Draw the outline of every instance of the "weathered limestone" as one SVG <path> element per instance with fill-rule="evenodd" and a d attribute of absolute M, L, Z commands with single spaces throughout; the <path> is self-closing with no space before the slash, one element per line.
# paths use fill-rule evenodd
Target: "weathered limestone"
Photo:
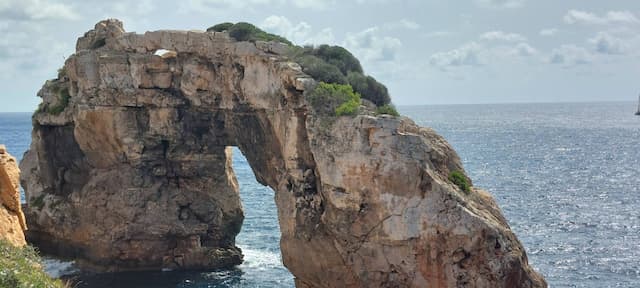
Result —
<path fill-rule="evenodd" d="M 274 189 L 282 235 L 281 248 L 285 264 L 295 276 L 298 287 L 546 287 L 545 280 L 528 265 L 525 251 L 509 227 L 492 197 L 481 189 L 465 193 L 447 179 L 451 171 L 464 171 L 457 154 L 441 136 L 404 118 L 361 116 L 340 118 L 328 125 L 308 106 L 303 94 L 315 82 L 280 53 L 285 50 L 275 44 L 232 41 L 225 33 L 173 31 L 148 32 L 143 35 L 123 32 L 121 22 L 107 19 L 78 40 L 77 51 L 65 64 L 66 75 L 46 83 L 39 94 L 43 99 L 42 111 L 34 115 L 33 142 L 21 165 L 28 204 L 29 238 L 46 251 L 82 258 L 92 265 L 112 270 L 214 268 L 238 264 L 242 257 L 234 242 L 243 219 L 237 184 L 231 166 L 228 146 L 237 146 L 245 154 L 259 182 Z M 59 114 L 46 112 L 57 106 L 65 89 L 70 95 L 67 107 Z M 153 54 L 160 49 L 167 49 L 161 56 Z"/>
<path fill-rule="evenodd" d="M 7 151 L 5 145 L 0 145 L 0 239 L 3 239 L 16 246 L 22 246 L 26 245 L 24 232 L 27 228 L 24 216 L 21 207 L 20 200 L 19 177 L 19 170 L 15 159 Z"/>

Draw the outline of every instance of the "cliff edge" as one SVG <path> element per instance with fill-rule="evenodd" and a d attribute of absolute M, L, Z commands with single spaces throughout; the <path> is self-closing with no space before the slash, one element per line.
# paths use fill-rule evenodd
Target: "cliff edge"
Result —
<path fill-rule="evenodd" d="M 28 205 L 29 239 L 46 251 L 82 259 L 91 267 L 108 270 L 173 269 L 210 269 L 235 265 L 242 261 L 241 251 L 234 244 L 244 219 L 237 185 L 231 165 L 230 145 L 238 147 L 246 157 L 258 181 L 275 191 L 284 265 L 295 275 L 297 287 L 546 287 L 545 280 L 529 266 L 524 248 L 510 229 L 494 199 L 486 192 L 472 187 L 457 154 L 442 137 L 404 117 L 359 115 L 328 118 L 315 112 L 307 99 L 316 82 L 284 54 L 283 43 L 237 41 L 224 32 L 156 31 L 139 34 L 125 32 L 119 20 L 105 20 L 78 40 L 76 53 L 68 58 L 57 79 L 49 80 L 38 93 L 44 102 L 34 115 L 31 147 L 21 164 Z"/>
<path fill-rule="evenodd" d="M 0 145 L 0 234 L 0 238 L 4 239 L 13 245 L 21 247 L 26 245 L 24 232 L 26 229 L 26 222 L 21 208 L 19 182 L 19 170 L 16 160 L 7 151 L 5 145 Z"/>

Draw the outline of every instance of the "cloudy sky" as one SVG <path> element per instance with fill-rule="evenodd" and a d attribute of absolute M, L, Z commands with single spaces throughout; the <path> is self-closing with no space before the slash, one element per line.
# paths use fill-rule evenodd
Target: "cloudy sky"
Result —
<path fill-rule="evenodd" d="M 140 32 L 163 29 L 205 29 L 215 23 L 245 21 L 254 23 L 268 31 L 285 36 L 298 44 L 316 44 L 325 43 L 345 46 L 360 59 L 366 71 L 388 86 L 395 104 L 401 105 L 526 102 L 623 101 L 635 101 L 640 88 L 640 1 L 632 0 L 398 0 L 269 0 L 96 1 L 0 0 L 0 85 L 0 111 L 33 111 L 39 102 L 36 92 L 46 79 L 53 78 L 66 57 L 73 53 L 76 39 L 103 18 L 118 18 L 124 21 L 126 30 Z"/>

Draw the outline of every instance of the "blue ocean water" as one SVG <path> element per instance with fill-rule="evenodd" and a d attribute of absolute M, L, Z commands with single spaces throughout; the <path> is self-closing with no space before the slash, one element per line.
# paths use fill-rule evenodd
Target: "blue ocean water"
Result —
<path fill-rule="evenodd" d="M 633 116 L 636 103 L 521 104 L 399 107 L 401 113 L 412 118 L 419 124 L 432 127 L 445 137 L 459 153 L 475 185 L 485 188 L 494 194 L 514 230 L 527 249 L 530 263 L 545 276 L 551 287 L 640 287 L 640 117 Z M 292 277 L 282 265 L 279 253 L 279 234 L 273 192 L 257 183 L 245 159 L 239 152 L 234 154 L 234 167 L 239 181 L 246 219 L 237 241 L 245 254 L 245 263 L 235 269 L 205 273 L 164 273 L 160 272 L 107 274 L 81 277 L 81 287 L 293 287 Z M 31 124 L 29 113 L 0 113 L 0 143 L 6 144 L 10 152 L 20 158 L 29 145 Z M 67 266 L 50 259 L 47 265 L 54 275 Z"/>

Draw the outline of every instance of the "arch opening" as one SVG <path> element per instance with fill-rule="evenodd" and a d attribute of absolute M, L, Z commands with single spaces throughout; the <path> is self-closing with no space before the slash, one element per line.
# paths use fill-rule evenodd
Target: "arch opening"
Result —
<path fill-rule="evenodd" d="M 245 284 L 268 285 L 262 282 L 268 278 L 270 282 L 277 283 L 279 287 L 286 287 L 293 286 L 293 276 L 282 263 L 282 256 L 280 250 L 280 229 L 278 221 L 277 208 L 274 200 L 275 192 L 270 187 L 262 185 L 256 180 L 252 169 L 247 159 L 238 148 L 234 146 L 232 154 L 232 164 L 234 172 L 238 181 L 243 208 L 245 216 L 241 231 L 236 238 L 237 246 L 241 248 L 244 256 L 243 263 L 237 267 L 244 273 L 241 277 Z"/>

